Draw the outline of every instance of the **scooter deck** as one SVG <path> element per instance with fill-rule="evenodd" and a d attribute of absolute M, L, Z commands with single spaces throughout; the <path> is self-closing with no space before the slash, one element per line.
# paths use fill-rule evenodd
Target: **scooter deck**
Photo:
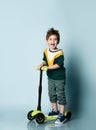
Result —
<path fill-rule="evenodd" d="M 45 115 L 45 120 L 56 120 L 58 116 L 58 115 L 51 116 Z"/>
<path fill-rule="evenodd" d="M 51 116 L 45 115 L 45 120 L 56 120 L 58 116 L 58 115 Z M 31 114 L 31 116 L 34 116 L 38 114 L 38 113 L 42 113 L 42 111 L 38 110 L 34 110 Z"/>

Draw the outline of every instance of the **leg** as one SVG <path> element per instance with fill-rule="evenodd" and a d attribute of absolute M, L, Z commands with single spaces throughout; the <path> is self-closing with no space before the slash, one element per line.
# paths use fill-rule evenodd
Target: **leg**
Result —
<path fill-rule="evenodd" d="M 57 99 L 56 88 L 54 82 L 54 80 L 48 78 L 48 91 L 49 99 L 52 104 L 52 108 L 57 108 Z"/>
<path fill-rule="evenodd" d="M 54 82 L 54 80 L 48 78 L 48 90 L 49 98 L 52 106 L 52 110 L 51 113 L 50 111 L 48 115 L 50 116 L 53 115 L 58 115 L 58 110 L 57 99 L 56 88 Z"/>
<path fill-rule="evenodd" d="M 53 108 L 55 112 L 58 112 L 58 108 L 57 103 L 52 103 L 52 110 Z"/>
<path fill-rule="evenodd" d="M 60 113 L 64 114 L 64 105 L 60 105 Z"/>
<path fill-rule="evenodd" d="M 66 103 L 65 90 L 64 84 L 64 80 L 59 80 L 61 81 L 57 81 L 56 84 L 56 90 L 58 102 L 60 105 L 60 113 L 64 114 L 64 106 Z"/>

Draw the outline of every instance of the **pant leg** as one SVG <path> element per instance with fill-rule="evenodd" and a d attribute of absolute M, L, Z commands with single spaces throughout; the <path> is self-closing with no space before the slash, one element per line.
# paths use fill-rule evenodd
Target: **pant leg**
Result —
<path fill-rule="evenodd" d="M 55 81 L 49 78 L 48 79 L 48 91 L 49 99 L 51 103 L 56 103 L 57 101 L 57 100 L 56 87 L 54 82 Z"/>
<path fill-rule="evenodd" d="M 59 104 L 61 105 L 65 105 L 66 103 L 65 89 L 65 81 L 63 80 L 56 80 L 55 84 L 56 86 L 57 99 Z"/>

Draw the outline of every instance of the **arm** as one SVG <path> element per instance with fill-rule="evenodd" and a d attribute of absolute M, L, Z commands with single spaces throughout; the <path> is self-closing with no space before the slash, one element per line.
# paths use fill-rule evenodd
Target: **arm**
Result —
<path fill-rule="evenodd" d="M 55 64 L 51 66 L 47 66 L 45 65 L 41 67 L 42 69 L 46 68 L 50 70 L 57 69 L 61 67 L 57 64 Z"/>
<path fill-rule="evenodd" d="M 46 63 L 47 62 L 43 61 L 40 66 L 42 67 L 46 65 Z"/>
<path fill-rule="evenodd" d="M 44 61 L 38 66 L 38 70 L 39 69 L 46 65 L 46 62 Z"/>
<path fill-rule="evenodd" d="M 55 61 L 54 65 L 50 66 L 45 66 L 47 65 L 42 66 L 42 69 L 46 68 L 50 70 L 59 69 L 62 65 L 63 67 L 64 62 L 63 64 L 64 60 L 64 56 L 63 55 L 59 57 L 55 60 Z"/>
<path fill-rule="evenodd" d="M 58 64 L 53 64 L 55 65 L 49 66 L 48 67 L 49 70 L 61 68 L 60 67 Z"/>

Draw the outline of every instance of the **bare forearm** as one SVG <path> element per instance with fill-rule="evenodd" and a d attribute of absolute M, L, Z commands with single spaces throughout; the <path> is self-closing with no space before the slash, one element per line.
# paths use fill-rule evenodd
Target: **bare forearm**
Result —
<path fill-rule="evenodd" d="M 47 65 L 46 64 L 46 62 L 44 60 L 41 64 L 41 66 Z"/>
<path fill-rule="evenodd" d="M 53 64 L 55 65 L 49 66 L 48 67 L 49 70 L 61 68 L 60 67 L 58 64 Z"/>
<path fill-rule="evenodd" d="M 40 69 L 47 64 L 46 63 L 45 61 L 44 61 L 36 68 Z"/>

